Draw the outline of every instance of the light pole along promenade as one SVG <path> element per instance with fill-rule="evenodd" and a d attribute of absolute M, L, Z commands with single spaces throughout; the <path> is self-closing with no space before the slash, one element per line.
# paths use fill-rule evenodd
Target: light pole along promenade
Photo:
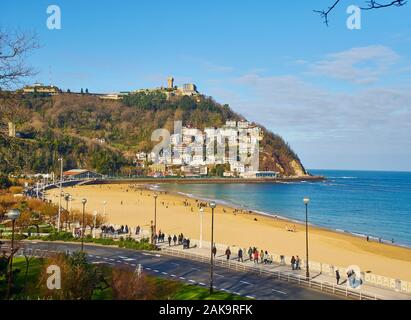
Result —
<path fill-rule="evenodd" d="M 214 261 L 213 257 L 214 239 L 214 210 L 216 207 L 216 203 L 214 202 L 210 202 L 209 206 L 211 207 L 212 211 L 211 231 L 211 240 L 210 251 L 211 255 L 210 266 L 210 296 L 213 292 L 213 273 Z"/>
<path fill-rule="evenodd" d="M 306 196 L 303 200 L 305 205 L 305 215 L 306 233 L 306 263 L 305 261 L 306 269 L 306 278 L 307 280 L 310 278 L 309 269 L 309 256 L 308 251 L 309 253 L 308 236 L 308 205 L 310 201 L 311 200 L 307 197 Z"/>

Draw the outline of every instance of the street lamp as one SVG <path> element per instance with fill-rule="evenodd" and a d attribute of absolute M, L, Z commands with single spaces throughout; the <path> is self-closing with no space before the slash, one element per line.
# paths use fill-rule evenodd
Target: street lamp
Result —
<path fill-rule="evenodd" d="M 14 238 L 15 226 L 15 222 L 20 216 L 20 211 L 17 209 L 12 209 L 7 213 L 7 217 L 12 220 L 12 232 L 11 249 L 11 253 L 9 267 L 8 290 L 7 288 L 7 299 L 11 298 L 10 297 L 12 284 L 13 266 L 14 246 Z"/>
<path fill-rule="evenodd" d="M 156 224 L 157 208 L 157 204 L 156 206 L 158 194 L 155 193 L 154 196 L 155 203 L 154 210 L 154 218 L 153 235 L 153 244 L 155 244 L 156 228 Z"/>
<path fill-rule="evenodd" d="M 200 240 L 199 247 L 202 248 L 203 231 L 203 216 L 204 210 L 202 206 L 199 211 L 200 215 Z"/>
<path fill-rule="evenodd" d="M 210 271 L 210 296 L 213 292 L 213 265 L 214 267 L 213 254 L 214 236 L 214 209 L 216 208 L 216 204 L 213 200 L 212 202 L 208 203 L 212 210 L 212 214 L 211 233 L 211 252 Z"/>
<path fill-rule="evenodd" d="M 60 162 L 60 183 L 59 187 L 60 191 L 59 203 L 58 218 L 57 227 L 59 233 L 61 228 L 60 224 L 61 220 L 61 215 L 62 197 L 62 191 L 63 173 L 63 159 L 62 157 L 57 160 Z"/>
<path fill-rule="evenodd" d="M 82 231 L 81 248 L 81 252 L 83 252 L 84 246 L 84 241 L 85 225 L 85 206 L 87 202 L 87 199 L 83 198 L 82 201 L 83 207 L 82 224 Z"/>
<path fill-rule="evenodd" d="M 68 193 L 67 192 L 64 196 L 64 198 L 66 202 L 66 206 L 67 218 L 66 223 L 65 230 L 67 230 L 67 221 L 69 218 L 69 201 L 71 201 L 71 195 Z"/>
<path fill-rule="evenodd" d="M 310 201 L 311 200 L 307 197 L 306 196 L 303 200 L 306 210 L 306 264 L 306 278 L 309 279 L 309 262 L 308 247 L 309 249 L 308 242 L 308 205 Z"/>
<path fill-rule="evenodd" d="M 104 219 L 106 216 L 106 207 L 107 201 L 103 201 L 103 213 Z"/>

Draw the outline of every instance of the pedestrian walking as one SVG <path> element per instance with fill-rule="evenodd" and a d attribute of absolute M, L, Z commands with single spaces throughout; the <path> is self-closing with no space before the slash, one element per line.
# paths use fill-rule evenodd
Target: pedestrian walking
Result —
<path fill-rule="evenodd" d="M 238 263 L 241 259 L 241 262 L 243 262 L 243 250 L 240 248 L 238 252 Z"/>
<path fill-rule="evenodd" d="M 291 264 L 292 270 L 293 270 L 297 269 L 295 268 L 296 260 L 294 256 L 292 256 L 291 260 Z"/>
<path fill-rule="evenodd" d="M 225 252 L 225 253 L 227 257 L 227 261 L 230 259 L 231 251 L 229 247 L 228 246 Z"/>
<path fill-rule="evenodd" d="M 168 237 L 169 248 L 171 245 L 172 238 L 170 234 Z"/>
<path fill-rule="evenodd" d="M 248 252 L 249 260 L 252 261 L 253 259 L 252 260 L 253 251 L 251 247 L 249 247 Z"/>
<path fill-rule="evenodd" d="M 215 245 L 214 245 L 212 249 L 212 253 L 214 258 L 215 258 L 217 251 L 217 249 Z"/>
<path fill-rule="evenodd" d="M 173 237 L 174 247 L 176 245 L 177 241 L 177 237 L 175 234 Z"/>
<path fill-rule="evenodd" d="M 263 264 L 264 260 L 264 252 L 262 249 L 260 252 L 260 256 L 261 264 Z"/>
<path fill-rule="evenodd" d="M 301 261 L 298 255 L 296 257 L 296 270 L 301 270 L 300 261 L 301 263 Z"/>
<path fill-rule="evenodd" d="M 336 270 L 335 273 L 336 277 L 337 285 L 339 285 L 340 277 L 339 270 Z"/>

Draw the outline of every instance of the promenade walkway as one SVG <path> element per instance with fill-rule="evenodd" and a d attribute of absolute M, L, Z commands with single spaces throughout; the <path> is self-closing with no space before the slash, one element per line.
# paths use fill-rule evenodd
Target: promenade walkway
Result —
<path fill-rule="evenodd" d="M 311 283 L 307 283 L 305 274 L 305 270 L 294 270 L 288 265 L 281 265 L 277 263 L 263 264 L 250 261 L 246 251 L 243 255 L 244 262 L 237 262 L 237 252 L 238 248 L 235 249 L 231 248 L 232 255 L 228 261 L 225 252 L 226 246 L 219 244 L 217 247 L 217 251 L 215 264 L 219 266 L 223 266 L 240 271 L 250 272 L 254 272 L 266 275 L 271 275 L 285 281 L 299 282 L 303 285 L 310 285 L 323 291 L 327 287 L 328 291 L 337 291 L 343 294 L 345 290 L 348 296 L 359 298 L 390 300 L 411 300 L 411 295 L 396 291 L 382 288 L 366 284 L 362 284 L 356 288 L 351 288 L 348 283 L 346 274 L 341 274 L 340 284 L 338 286 L 335 278 L 325 274 L 316 272 L 310 272 L 310 277 Z M 199 247 L 199 241 L 193 239 L 190 244 L 190 249 L 183 249 L 182 245 L 173 246 L 173 242 L 170 247 L 166 239 L 165 242 L 157 244 L 163 251 L 168 254 L 184 257 L 188 259 L 201 260 L 205 262 L 210 261 L 210 244 L 203 245 L 203 249 Z"/>

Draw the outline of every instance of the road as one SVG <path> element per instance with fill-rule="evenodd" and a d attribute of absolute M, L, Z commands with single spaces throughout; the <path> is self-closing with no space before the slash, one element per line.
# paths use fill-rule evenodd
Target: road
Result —
<path fill-rule="evenodd" d="M 162 254 L 161 251 L 140 251 L 111 247 L 98 246 L 85 244 L 84 248 L 90 262 L 96 264 L 103 263 L 115 266 L 127 266 L 131 268 L 136 268 L 140 263 L 143 271 L 149 274 L 183 282 L 189 284 L 193 284 L 205 287 L 209 286 L 209 265 L 205 263 L 183 259 Z M 339 299 L 339 297 L 294 284 L 277 280 L 270 277 L 249 273 L 239 272 L 216 266 L 214 269 L 214 283 L 215 289 L 242 296 L 262 300 L 331 300 Z M 26 248 L 64 252 L 68 250 L 71 252 L 81 249 L 79 244 L 46 242 L 33 242 L 22 242 Z"/>

